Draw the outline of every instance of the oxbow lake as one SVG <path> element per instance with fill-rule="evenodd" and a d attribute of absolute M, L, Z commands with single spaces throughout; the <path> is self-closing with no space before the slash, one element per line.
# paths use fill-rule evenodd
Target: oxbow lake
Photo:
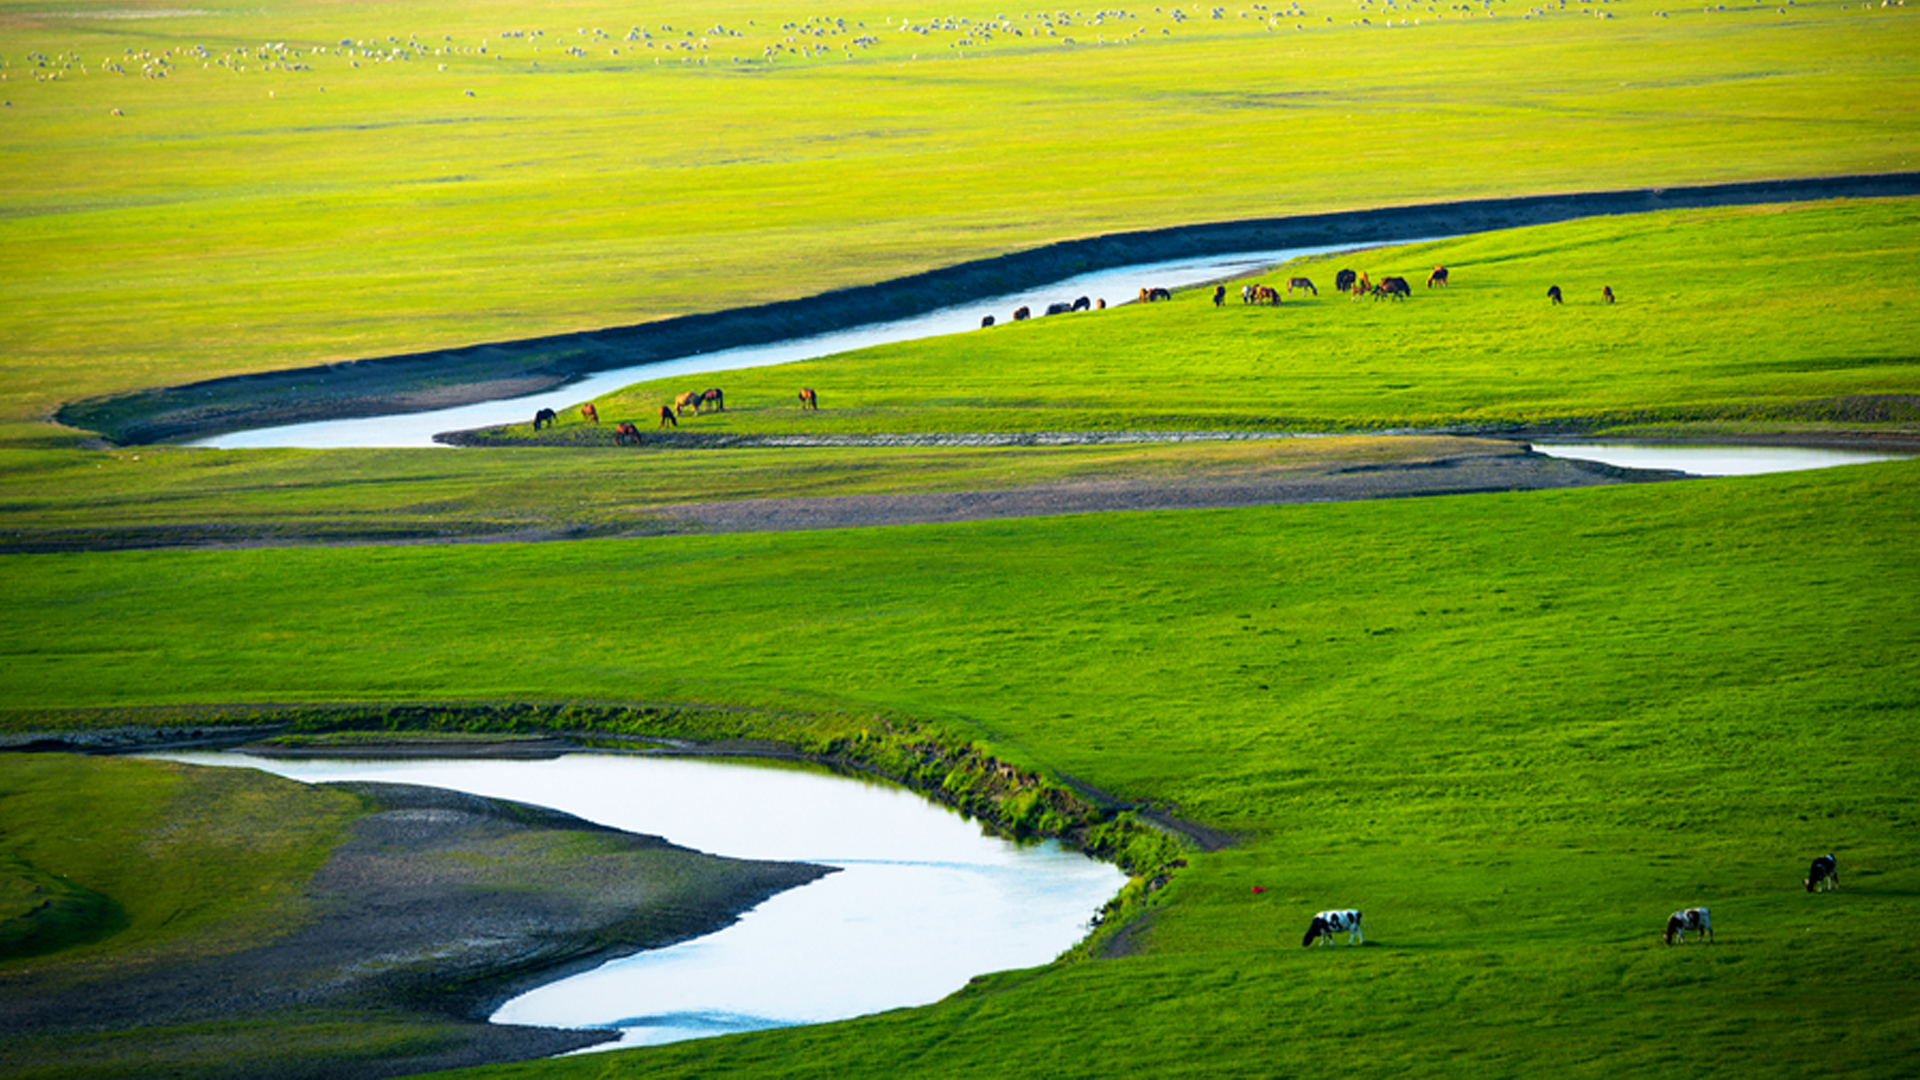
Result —
<path fill-rule="evenodd" d="M 193 764 L 258 768 L 302 781 L 367 780 L 426 785 L 545 806 L 626 831 L 661 836 L 681 846 L 733 857 L 802 861 L 839 867 L 841 871 L 771 898 L 719 933 L 667 948 L 636 954 L 535 989 L 501 1006 L 494 1022 L 554 1027 L 619 1029 L 622 1039 L 593 1049 L 662 1043 L 732 1032 L 829 1021 L 937 1001 L 984 973 L 1046 964 L 1087 935 L 1092 917 L 1126 882 L 1120 870 L 1050 842 L 1022 845 L 984 834 L 976 823 L 901 788 L 806 767 L 582 752 L 544 761 L 275 759 L 232 753 L 173 753 L 152 756 Z"/>
<path fill-rule="evenodd" d="M 1776 446 L 1669 445 L 1613 443 L 1536 442 L 1531 445 L 1536 452 L 1556 457 L 1594 461 L 1623 468 L 1679 471 L 1698 476 L 1735 476 L 1817 469 L 1843 465 L 1910 458 L 1915 454 L 1874 450 Z"/>

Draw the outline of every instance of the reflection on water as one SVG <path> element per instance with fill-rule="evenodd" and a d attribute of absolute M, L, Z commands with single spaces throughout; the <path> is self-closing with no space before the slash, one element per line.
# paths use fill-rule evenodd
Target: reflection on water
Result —
<path fill-rule="evenodd" d="M 1021 846 L 985 835 L 963 817 L 899 788 L 797 768 L 703 760 L 579 754 L 548 761 L 272 760 L 234 754 L 184 753 L 155 756 L 198 764 L 256 767 L 304 781 L 371 780 L 429 785 L 552 807 L 585 819 L 724 856 L 815 862 L 843 870 L 774 897 L 717 934 L 619 960 L 526 993 L 500 1007 L 495 1022 L 558 1027 L 618 1027 L 622 1045 L 653 1044 L 731 1032 L 839 1019 L 939 1000 L 980 973 L 1045 964 L 1085 935 L 1091 917 L 1125 882 L 1119 870 L 1051 843 Z"/>
<path fill-rule="evenodd" d="M 1673 470 L 1700 476 L 1734 476 L 1816 469 L 1842 465 L 1911 458 L 1914 454 L 1886 451 L 1770 446 L 1653 445 L 1617 443 L 1534 442 L 1533 450 L 1549 456 L 1599 462 L 1617 467 L 1654 470 Z"/>
<path fill-rule="evenodd" d="M 431 437 L 437 433 L 529 421 L 539 408 L 563 409 L 641 381 L 794 362 L 877 345 L 978 329 L 984 314 L 1006 323 L 1015 309 L 1025 305 L 1040 313 L 1053 301 L 1070 302 L 1085 294 L 1115 304 L 1135 297 L 1142 286 L 1177 287 L 1245 274 L 1300 257 L 1351 248 L 1349 244 L 1221 255 L 1123 267 L 1086 274 L 1022 292 L 972 301 L 907 319 L 868 325 L 823 335 L 721 351 L 594 374 L 553 391 L 435 411 L 281 426 L 222 434 L 190 445 L 227 449 L 270 447 L 330 448 L 436 446 Z"/>

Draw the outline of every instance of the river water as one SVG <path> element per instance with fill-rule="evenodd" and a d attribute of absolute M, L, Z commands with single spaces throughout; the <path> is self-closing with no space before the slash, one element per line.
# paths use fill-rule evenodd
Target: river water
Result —
<path fill-rule="evenodd" d="M 1045 964 L 1087 935 L 1092 916 L 1126 883 L 1120 870 L 1049 842 L 1024 846 L 987 835 L 972 821 L 901 788 L 805 768 L 764 763 L 581 753 L 545 761 L 274 759 L 231 753 L 176 753 L 153 756 L 195 764 L 254 767 L 306 782 L 370 780 L 427 785 L 551 807 L 591 821 L 726 856 L 809 862 L 840 867 L 840 872 L 773 897 L 719 933 L 659 950 L 643 952 L 535 989 L 502 1005 L 494 1022 L 554 1027 L 619 1029 L 622 1040 L 595 1048 L 662 1043 L 731 1032 L 834 1020 L 938 1001 L 978 974 Z"/>
<path fill-rule="evenodd" d="M 1135 298 L 1143 286 L 1177 287 L 1249 274 L 1296 258 L 1352 248 L 1349 244 L 1230 254 L 1123 267 L 1077 276 L 1030 290 L 972 301 L 903 320 L 867 325 L 823 335 L 709 353 L 593 374 L 552 391 L 428 412 L 289 425 L 228 433 L 190 444 L 223 449 L 275 447 L 321 448 L 438 446 L 431 439 L 437 433 L 528 421 L 540 407 L 561 410 L 641 381 L 795 362 L 871 346 L 978 329 L 985 314 L 1007 322 L 1016 308 L 1027 305 L 1039 316 L 1053 302 L 1070 302 L 1082 296 L 1106 299 L 1110 305 Z"/>
<path fill-rule="evenodd" d="M 1771 446 L 1664 445 L 1620 443 L 1533 442 L 1532 450 L 1549 456 L 1600 462 L 1617 467 L 1656 470 L 1673 470 L 1699 476 L 1737 476 L 1824 468 L 1843 465 L 1910 458 L 1915 454 L 1872 450 Z"/>

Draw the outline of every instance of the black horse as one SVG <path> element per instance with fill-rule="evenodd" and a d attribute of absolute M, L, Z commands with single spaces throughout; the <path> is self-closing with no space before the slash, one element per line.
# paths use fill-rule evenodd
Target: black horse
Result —
<path fill-rule="evenodd" d="M 537 431 L 544 427 L 550 427 L 556 422 L 557 418 L 555 411 L 549 408 L 541 408 L 536 412 L 533 423 L 533 429 Z"/>

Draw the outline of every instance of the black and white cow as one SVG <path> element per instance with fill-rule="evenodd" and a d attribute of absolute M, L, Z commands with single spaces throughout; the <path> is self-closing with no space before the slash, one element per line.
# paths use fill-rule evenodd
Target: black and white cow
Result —
<path fill-rule="evenodd" d="M 1837 874 L 1837 864 L 1833 854 L 1827 854 L 1813 860 L 1810 867 L 1809 874 L 1804 883 L 1808 892 L 1823 891 L 1829 887 L 1837 889 L 1839 885 Z"/>
<path fill-rule="evenodd" d="M 1335 933 L 1347 932 L 1349 945 L 1363 943 L 1361 911 L 1354 909 L 1322 911 L 1315 915 L 1303 939 L 1303 947 L 1313 945 L 1318 938 L 1322 944 L 1330 944 Z"/>
<path fill-rule="evenodd" d="M 1713 939 L 1713 932 L 1707 908 L 1689 908 L 1673 913 L 1669 918 L 1664 936 L 1666 944 L 1684 943 L 1686 931 L 1696 932 L 1696 938 L 1704 937 L 1710 943 Z"/>

